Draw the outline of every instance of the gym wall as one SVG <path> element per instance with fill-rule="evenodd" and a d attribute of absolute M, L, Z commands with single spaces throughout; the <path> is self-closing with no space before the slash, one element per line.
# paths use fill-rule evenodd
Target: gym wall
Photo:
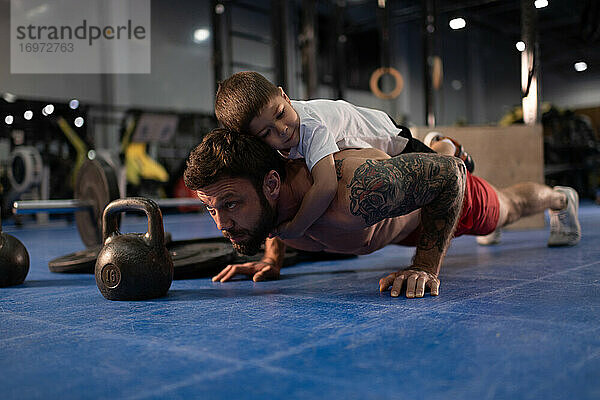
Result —
<path fill-rule="evenodd" d="M 148 75 L 28 75 L 10 74 L 10 62 L 0 63 L 0 90 L 31 98 L 51 100 L 62 100 L 75 97 L 84 102 L 132 107 L 200 112 L 212 112 L 214 89 L 211 40 L 196 45 L 191 39 L 195 27 L 210 27 L 211 2 L 183 0 L 166 2 L 154 0 L 152 4 L 152 73 Z M 444 16 L 440 16 L 438 23 L 444 71 L 443 85 L 437 93 L 439 100 L 437 105 L 438 125 L 451 125 L 458 122 L 470 124 L 494 124 L 510 109 L 520 103 L 519 56 L 511 39 L 481 26 L 471 25 L 463 31 L 450 31 Z M 380 100 L 368 91 L 347 90 L 346 100 L 365 106 L 382 109 L 398 120 L 406 118 L 409 123 L 424 124 L 423 66 L 420 21 L 415 19 L 391 26 L 391 63 L 404 76 L 404 89 L 395 100 Z M 571 79 L 571 74 L 545 74 L 542 66 L 541 90 L 543 100 L 562 106 L 595 106 L 600 96 L 600 78 L 591 74 L 587 77 L 577 76 L 577 80 Z M 287 18 L 288 86 L 293 98 L 304 98 L 298 47 L 299 16 L 295 7 L 299 2 L 291 2 Z M 234 44 L 235 60 L 248 60 L 254 64 L 268 66 L 272 64 L 268 46 L 255 47 L 241 41 Z M 9 60 L 10 1 L 2 1 L 0 5 L 0 32 L 5 39 L 0 40 L 0 52 L 5 60 Z M 263 24 L 254 16 L 237 11 L 232 17 L 235 23 L 251 33 L 259 32 Z M 319 96 L 331 98 L 335 95 L 332 88 L 322 85 L 319 89 Z M 269 1 L 262 0 L 255 3 L 269 6 Z"/>
<path fill-rule="evenodd" d="M 543 130 L 541 125 L 530 126 L 522 125 L 514 125 L 506 127 L 474 126 L 463 127 L 441 126 L 435 128 L 419 127 L 411 128 L 412 134 L 422 140 L 428 132 L 434 130 L 455 139 L 464 146 L 475 161 L 475 169 L 474 174 L 483 178 L 499 189 L 504 188 L 516 183 L 529 181 L 544 184 Z M 520 229 L 539 228 L 544 226 L 544 214 L 538 214 L 521 220 L 509 226 L 508 229 Z"/>

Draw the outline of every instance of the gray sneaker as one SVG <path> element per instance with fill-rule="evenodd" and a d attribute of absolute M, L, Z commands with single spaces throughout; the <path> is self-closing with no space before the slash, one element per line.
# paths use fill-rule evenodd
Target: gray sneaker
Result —
<path fill-rule="evenodd" d="M 481 236 L 476 236 L 476 240 L 479 245 L 485 246 L 496 245 L 500 243 L 501 241 L 501 230 L 502 229 L 498 228 L 491 233 L 487 235 Z"/>
<path fill-rule="evenodd" d="M 577 244 L 581 238 L 581 229 L 578 217 L 578 212 L 579 200 L 577 192 L 573 188 L 561 186 L 555 186 L 554 190 L 564 193 L 567 197 L 567 207 L 559 211 L 549 210 L 551 231 L 547 246 L 572 246 Z"/>

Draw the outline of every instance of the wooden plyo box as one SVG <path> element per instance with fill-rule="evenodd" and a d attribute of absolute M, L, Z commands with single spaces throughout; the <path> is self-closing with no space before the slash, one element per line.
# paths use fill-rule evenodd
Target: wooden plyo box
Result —
<path fill-rule="evenodd" d="M 507 127 L 475 126 L 461 127 L 454 126 L 429 128 L 425 127 L 411 127 L 411 131 L 414 137 L 423 140 L 428 132 L 435 131 L 458 141 L 472 157 L 475 163 L 474 175 L 484 178 L 497 188 L 504 188 L 516 183 L 528 181 L 539 183 L 544 183 L 543 168 L 544 164 L 543 151 L 543 130 L 541 125 L 530 126 L 522 125 L 515 125 Z M 544 218 L 543 214 L 525 218 L 509 226 L 508 229 L 532 229 L 544 227 Z"/>

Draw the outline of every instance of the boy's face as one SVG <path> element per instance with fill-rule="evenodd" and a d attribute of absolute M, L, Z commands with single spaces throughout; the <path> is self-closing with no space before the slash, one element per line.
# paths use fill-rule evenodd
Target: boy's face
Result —
<path fill-rule="evenodd" d="M 280 93 L 276 96 L 262 109 L 260 113 L 253 118 L 249 125 L 250 133 L 260 138 L 273 148 L 279 150 L 287 150 L 298 145 L 299 141 L 299 129 L 300 123 L 299 118 L 292 106 L 290 100 L 281 87 L 279 87 Z"/>

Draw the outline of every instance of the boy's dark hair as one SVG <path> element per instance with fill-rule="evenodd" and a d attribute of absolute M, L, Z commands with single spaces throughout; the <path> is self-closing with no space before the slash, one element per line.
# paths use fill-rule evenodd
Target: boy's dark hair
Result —
<path fill-rule="evenodd" d="M 216 128 L 207 134 L 202 141 L 189 155 L 183 177 L 185 185 L 192 190 L 198 190 L 214 183 L 223 178 L 248 178 L 259 193 L 262 188 L 264 178 L 269 171 L 274 170 L 279 173 L 281 180 L 285 180 L 285 159 L 265 143 L 258 138 L 247 134 L 239 134 L 223 128 Z"/>
<path fill-rule="evenodd" d="M 217 92 L 215 102 L 215 114 L 221 125 L 226 128 L 238 132 L 247 132 L 249 125 L 252 120 L 269 102 L 275 95 L 279 94 L 279 88 L 269 81 L 259 73 L 251 71 L 245 71 L 236 73 L 220 83 Z"/>

